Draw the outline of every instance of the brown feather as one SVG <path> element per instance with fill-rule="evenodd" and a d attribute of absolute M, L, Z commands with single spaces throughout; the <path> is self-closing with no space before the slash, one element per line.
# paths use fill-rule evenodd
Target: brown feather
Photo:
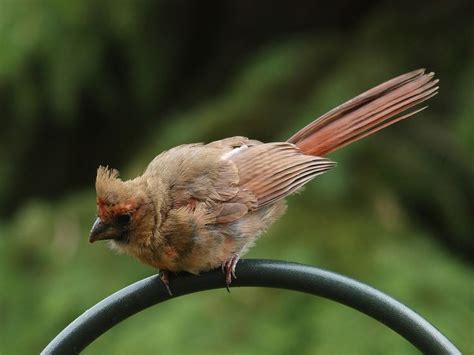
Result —
<path fill-rule="evenodd" d="M 248 213 L 248 208 L 245 204 L 241 203 L 222 203 L 221 205 L 222 207 L 215 221 L 215 223 L 219 224 L 223 224 L 232 222 L 242 217 Z"/>
<path fill-rule="evenodd" d="M 293 144 L 285 143 L 269 143 L 255 146 L 241 152 L 229 159 L 237 166 L 240 178 L 239 185 L 241 189 L 250 191 L 257 199 L 259 208 L 266 206 L 286 197 L 300 188 L 307 182 L 316 176 L 321 174 L 333 167 L 334 163 L 326 159 L 305 154 Z"/>

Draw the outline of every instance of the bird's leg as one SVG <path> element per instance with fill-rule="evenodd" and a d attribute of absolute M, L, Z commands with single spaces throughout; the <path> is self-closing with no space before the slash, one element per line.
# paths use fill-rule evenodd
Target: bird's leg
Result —
<path fill-rule="evenodd" d="M 172 296 L 173 295 L 170 289 L 169 282 L 169 271 L 167 270 L 161 270 L 160 269 L 159 274 L 160 279 L 166 288 L 170 296 Z"/>
<path fill-rule="evenodd" d="M 240 256 L 237 252 L 236 254 L 222 264 L 222 270 L 226 275 L 226 287 L 228 292 L 231 292 L 230 291 L 229 287 L 232 281 L 232 278 L 236 279 L 237 277 L 235 273 L 235 269 L 238 262 L 240 258 Z"/>

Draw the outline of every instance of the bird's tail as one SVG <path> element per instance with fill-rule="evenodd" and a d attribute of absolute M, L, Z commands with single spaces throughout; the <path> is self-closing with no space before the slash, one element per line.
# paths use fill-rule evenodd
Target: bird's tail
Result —
<path fill-rule="evenodd" d="M 434 79 L 434 73 L 425 74 L 425 69 L 420 69 L 399 76 L 373 88 L 337 107 L 317 119 L 293 135 L 288 141 L 296 145 L 304 152 L 311 155 L 323 156 L 340 148 L 365 137 L 401 120 L 407 118 L 424 109 L 425 107 L 406 113 L 406 110 L 426 100 L 437 94 L 439 80 Z"/>

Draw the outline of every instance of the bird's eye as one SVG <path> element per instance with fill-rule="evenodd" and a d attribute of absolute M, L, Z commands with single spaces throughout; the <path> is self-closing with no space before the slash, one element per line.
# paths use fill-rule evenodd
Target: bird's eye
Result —
<path fill-rule="evenodd" d="M 129 223 L 131 219 L 131 215 L 127 213 L 125 214 L 121 214 L 116 217 L 117 222 L 121 225 L 125 225 Z"/>

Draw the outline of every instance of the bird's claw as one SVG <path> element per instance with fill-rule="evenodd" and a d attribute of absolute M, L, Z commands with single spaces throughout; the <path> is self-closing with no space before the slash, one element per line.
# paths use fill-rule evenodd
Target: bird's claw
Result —
<path fill-rule="evenodd" d="M 159 273 L 160 280 L 161 280 L 168 292 L 170 296 L 173 296 L 169 284 L 169 271 L 167 270 L 160 270 Z"/>
<path fill-rule="evenodd" d="M 231 283 L 233 278 L 236 279 L 237 277 L 235 272 L 236 266 L 240 258 L 240 254 L 235 254 L 234 256 L 222 264 L 222 270 L 224 274 L 225 272 L 226 278 L 226 288 L 229 293 L 230 293 L 230 289 L 229 287 Z"/>

